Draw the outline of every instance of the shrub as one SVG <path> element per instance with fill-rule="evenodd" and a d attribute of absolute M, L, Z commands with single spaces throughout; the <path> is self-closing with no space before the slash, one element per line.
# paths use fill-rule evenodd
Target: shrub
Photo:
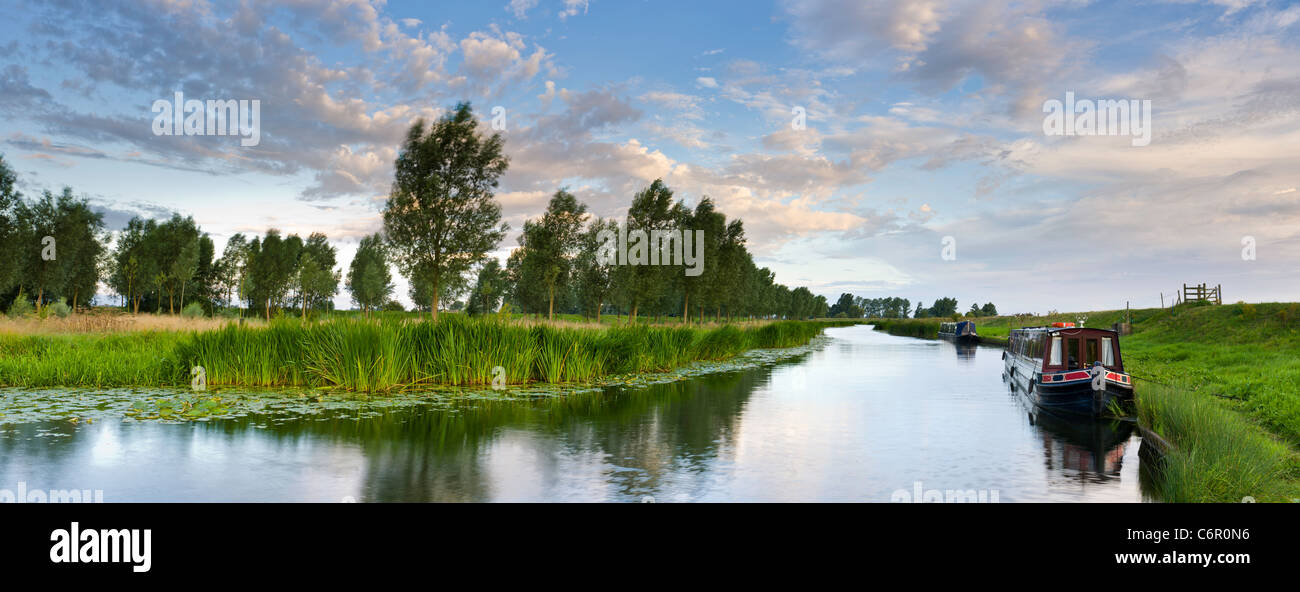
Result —
<path fill-rule="evenodd" d="M 1257 310 L 1254 304 L 1242 302 L 1237 302 L 1237 312 L 1240 317 L 1245 320 L 1254 320 L 1257 315 Z"/>
<path fill-rule="evenodd" d="M 197 303 L 190 303 L 184 307 L 181 313 L 183 317 L 190 318 L 197 318 L 205 316 L 205 312 L 201 304 Z"/>
<path fill-rule="evenodd" d="M 8 316 L 12 318 L 19 318 L 30 315 L 34 312 L 34 308 L 31 302 L 29 302 L 24 291 L 20 288 L 19 292 L 11 306 L 8 312 Z"/>
<path fill-rule="evenodd" d="M 71 307 L 67 304 L 65 299 L 61 298 L 59 300 L 48 305 L 49 312 L 60 318 L 65 318 L 71 314 Z"/>

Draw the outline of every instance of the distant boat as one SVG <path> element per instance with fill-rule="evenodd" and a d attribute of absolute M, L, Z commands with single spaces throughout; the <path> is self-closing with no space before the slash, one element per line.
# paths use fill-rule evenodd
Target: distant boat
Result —
<path fill-rule="evenodd" d="M 963 321 L 961 322 L 949 322 L 941 323 L 938 335 L 941 338 L 946 339 L 965 344 L 978 343 L 979 339 L 974 321 Z"/>
<path fill-rule="evenodd" d="M 1112 330 L 1074 327 L 1072 323 L 1061 323 L 1068 326 L 1038 327 L 1012 330 L 1004 359 L 1004 369 L 1015 387 L 1025 392 L 1034 404 L 1044 409 L 1101 416 L 1113 401 L 1128 403 L 1133 400 L 1132 377 L 1124 372 L 1118 333 Z"/>

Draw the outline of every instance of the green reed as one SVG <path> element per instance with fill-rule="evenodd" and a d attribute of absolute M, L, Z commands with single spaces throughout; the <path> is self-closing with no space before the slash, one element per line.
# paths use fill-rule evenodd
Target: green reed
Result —
<path fill-rule="evenodd" d="M 350 391 L 381 392 L 441 385 L 489 385 L 499 377 L 507 384 L 588 382 L 608 375 L 668 371 L 699 360 L 722 360 L 753 348 L 779 348 L 803 344 L 833 322 L 781 321 L 759 325 L 691 327 L 680 325 L 558 326 L 444 315 L 438 322 L 414 321 L 392 317 L 341 317 L 322 322 L 281 319 L 264 326 L 229 324 L 220 329 L 185 333 L 82 334 L 46 336 L 0 336 L 0 386 L 168 386 L 188 384 L 193 366 L 203 366 L 209 386 L 337 388 Z"/>

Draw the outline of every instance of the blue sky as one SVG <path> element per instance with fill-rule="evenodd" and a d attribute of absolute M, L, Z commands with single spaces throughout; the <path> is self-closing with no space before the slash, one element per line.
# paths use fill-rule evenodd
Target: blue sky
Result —
<path fill-rule="evenodd" d="M 949 295 L 963 303 L 994 301 L 1003 312 L 1154 306 L 1183 282 L 1223 283 L 1229 300 L 1296 300 L 1300 254 L 1300 7 L 1290 2 L 1248 0 L 952 2 L 880 0 L 790 0 L 774 2 L 689 2 L 534 0 L 486 2 L 378 2 L 362 0 L 73 2 L 0 0 L 0 152 L 16 167 L 25 193 L 68 186 L 90 197 L 116 227 L 132 216 L 192 215 L 220 246 L 234 232 L 326 232 L 347 265 L 360 237 L 377 230 L 399 140 L 411 121 L 469 99 L 486 123 L 497 105 L 506 110 L 506 149 L 513 161 L 497 195 L 514 230 L 542 211 L 549 195 L 565 185 L 601 216 L 621 216 L 634 192 L 661 177 L 689 204 L 709 194 L 729 216 L 744 218 L 752 252 L 785 283 L 826 295 L 899 296 L 926 302 Z M 150 104 L 179 90 L 194 99 L 259 99 L 263 142 L 250 148 L 229 137 L 163 137 L 152 135 Z M 1133 147 L 1126 137 L 1045 136 L 1042 105 L 1069 92 L 1084 98 L 1152 101 L 1152 143 Z M 943 237 L 956 240 L 956 258 L 940 257 Z M 1256 259 L 1242 260 L 1242 240 L 1256 244 Z M 517 242 L 513 232 L 496 253 L 503 259 Z M 807 113 L 805 128 L 791 126 L 796 107 Z"/>

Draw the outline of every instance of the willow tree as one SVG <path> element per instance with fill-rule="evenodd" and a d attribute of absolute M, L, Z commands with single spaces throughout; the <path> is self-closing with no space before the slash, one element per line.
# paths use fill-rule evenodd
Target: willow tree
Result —
<path fill-rule="evenodd" d="M 394 260 L 413 285 L 426 284 L 432 318 L 437 319 L 439 295 L 445 284 L 459 280 L 475 265 L 484 260 L 503 238 L 508 227 L 501 222 L 501 208 L 492 194 L 508 165 L 500 134 L 481 135 L 469 103 L 459 103 L 455 110 L 430 125 L 419 119 L 410 128 L 395 163 L 395 179 L 383 213 L 384 229 Z"/>

